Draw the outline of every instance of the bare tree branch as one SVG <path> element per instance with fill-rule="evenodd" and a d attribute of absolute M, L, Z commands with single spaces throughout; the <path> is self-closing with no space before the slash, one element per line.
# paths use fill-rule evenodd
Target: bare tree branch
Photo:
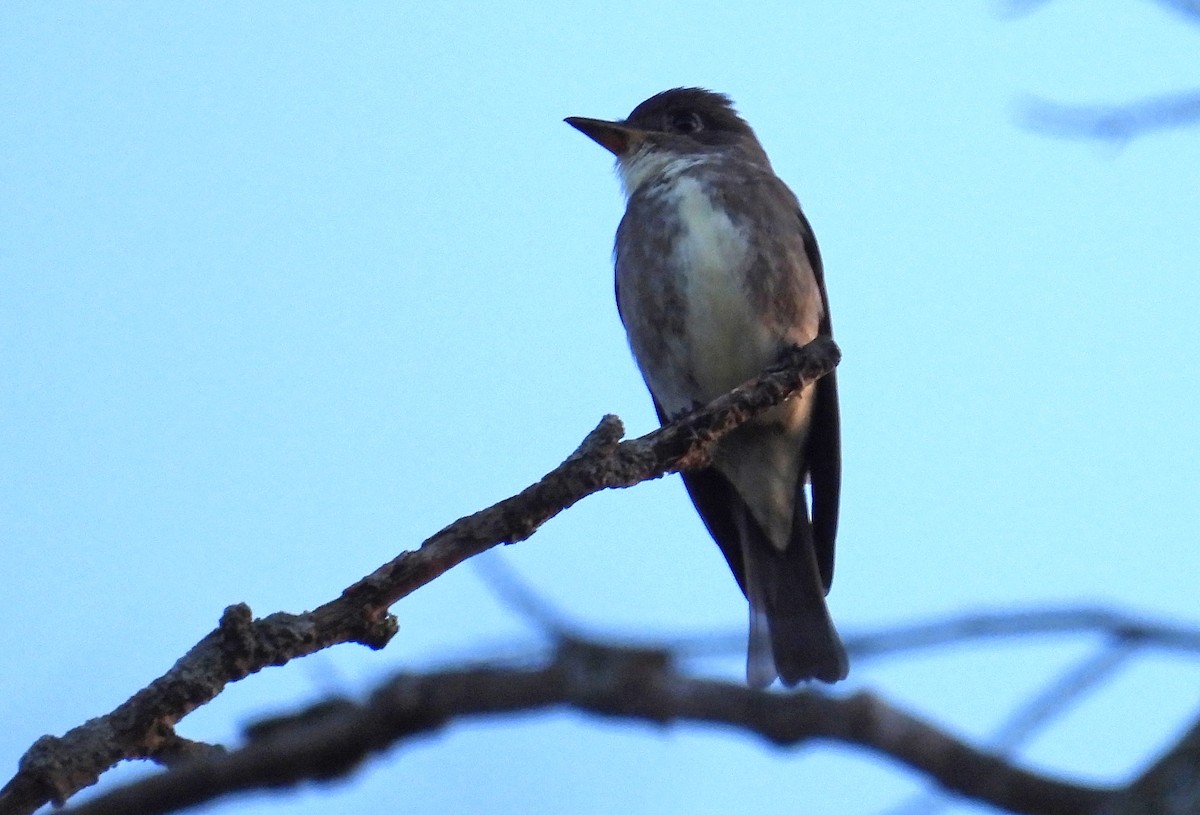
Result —
<path fill-rule="evenodd" d="M 1200 0 L 1156 0 L 1161 5 L 1193 22 L 1200 22 Z M 1047 5 L 1050 0 L 1008 0 L 1002 4 L 1005 12 L 1016 15 L 1026 14 L 1043 5 Z"/>
<path fill-rule="evenodd" d="M 1034 98 L 1024 104 L 1020 115 L 1026 127 L 1051 135 L 1122 143 L 1151 131 L 1181 127 L 1200 122 L 1200 89 L 1115 105 L 1071 105 Z M 1185 18 L 1192 24 L 1200 24 L 1200 0 L 1156 0 L 1159 4 Z M 1042 5 L 1048 4 L 1048 0 L 1009 0 L 1005 5 L 1008 13 L 1025 14 Z"/>
<path fill-rule="evenodd" d="M 476 570 L 484 580 L 484 584 L 499 602 L 515 614 L 531 623 L 538 629 L 556 638 L 568 637 L 579 632 L 579 627 L 571 621 L 563 610 L 559 608 L 525 581 L 503 558 L 497 551 L 471 561 Z"/>
<path fill-rule="evenodd" d="M 1052 135 L 1122 142 L 1151 131 L 1180 127 L 1200 122 L 1200 91 L 1190 91 L 1185 93 L 1159 97 L 1122 105 L 1073 106 L 1037 99 L 1032 100 L 1024 105 L 1023 118 L 1029 128 Z"/>
<path fill-rule="evenodd" d="M 1133 655 L 1136 645 L 1118 641 L 1095 651 L 1078 662 L 1011 713 L 1007 718 L 985 742 L 996 755 L 1008 758 L 1015 756 L 1020 745 L 1040 731 L 1055 718 L 1064 713 L 1090 691 L 1110 676 Z M 932 791 L 923 791 L 888 811 L 892 815 L 934 815 L 949 802 Z"/>
<path fill-rule="evenodd" d="M 1188 19 L 1194 23 L 1200 23 L 1200 0 L 1158 0 L 1159 4 L 1162 5 Z"/>
<path fill-rule="evenodd" d="M 1194 815 L 1200 811 L 1200 721 L 1196 721 L 1186 734 L 1118 797 L 1108 803 L 1098 815 Z"/>
<path fill-rule="evenodd" d="M 942 620 L 894 627 L 871 633 L 846 638 L 847 651 L 860 659 L 978 639 L 1026 636 L 1031 634 L 1102 633 L 1115 641 L 1156 646 L 1161 649 L 1200 654 L 1200 629 L 1153 621 L 1101 607 L 1053 607 L 1011 611 L 973 612 Z"/>
<path fill-rule="evenodd" d="M 533 668 L 483 667 L 419 675 L 401 674 L 380 687 L 362 705 L 343 700 L 275 722 L 248 745 L 230 754 L 200 760 L 108 793 L 63 815 L 114 815 L 167 813 L 237 791 L 280 787 L 316 778 L 325 779 L 347 775 L 369 756 L 407 738 L 441 728 L 460 718 L 567 707 L 606 717 L 618 717 L 661 725 L 680 723 L 713 724 L 756 735 L 779 747 L 802 745 L 814 740 L 837 741 L 881 754 L 931 778 L 948 791 L 1028 815 L 1069 815 L 1095 813 L 1113 791 L 1079 786 L 1020 769 L 864 692 L 841 699 L 814 692 L 773 693 L 748 689 L 742 685 L 687 677 L 676 671 L 667 652 L 563 640 L 548 666 Z"/>
<path fill-rule="evenodd" d="M 1076 606 L 1051 606 L 968 612 L 931 621 L 889 626 L 870 632 L 848 633 L 843 638 L 847 653 L 857 662 L 981 640 L 1071 634 L 1102 634 L 1112 640 L 1183 653 L 1200 654 L 1200 629 L 1147 618 L 1102 607 Z M 680 656 L 715 656 L 738 652 L 746 647 L 743 630 L 656 638 L 653 642 Z"/>
<path fill-rule="evenodd" d="M 998 12 L 1014 16 L 1018 16 L 1031 13 L 1039 7 L 1047 4 L 1050 0 L 1001 0 L 998 4 Z"/>
<path fill-rule="evenodd" d="M 983 744 L 998 757 L 1013 758 L 1021 745 L 1079 702 L 1142 651 L 1153 650 L 1200 654 L 1200 630 L 1099 607 L 1055 607 L 968 613 L 927 623 L 895 626 L 872 633 L 847 636 L 845 644 L 856 661 L 991 638 L 1077 635 L 1100 637 L 1099 645 L 1018 706 Z M 1145 773 L 1141 782 L 1106 802 L 1101 812 L 1108 814 L 1123 806 L 1139 805 L 1138 814 L 1160 811 L 1144 807 L 1166 807 L 1166 812 L 1200 812 L 1200 798 L 1188 798 L 1192 776 L 1200 786 L 1200 756 L 1188 753 L 1186 740 L 1173 752 Z M 494 557 L 483 574 L 502 602 L 547 632 L 562 637 L 583 629 L 567 622 L 567 615 L 547 602 L 515 572 Z M 658 639 L 658 646 L 677 656 L 728 654 L 743 647 L 743 634 L 720 634 Z M 890 815 L 932 815 L 949 803 L 952 797 L 934 790 L 924 791 L 887 810 Z M 1165 792 L 1163 780 L 1184 788 L 1182 798 L 1177 789 L 1171 790 L 1171 801 L 1150 799 Z M 1181 800 L 1187 805 L 1181 808 L 1174 806 Z"/>
<path fill-rule="evenodd" d="M 753 692 L 739 685 L 687 677 L 676 669 L 671 650 L 611 645 L 564 636 L 545 667 L 480 667 L 401 675 L 380 686 L 363 704 L 335 698 L 297 714 L 273 718 L 250 728 L 246 747 L 226 755 L 217 753 L 107 794 L 69 813 L 145 813 L 174 811 L 238 791 L 278 787 L 350 774 L 369 756 L 407 738 L 439 728 L 458 718 L 565 707 L 639 721 L 717 723 L 762 736 L 781 747 L 826 738 L 881 753 L 926 775 L 946 793 L 971 797 L 1016 812 L 1125 812 L 1116 808 L 1186 787 L 1186 778 L 1200 778 L 1200 762 L 1186 738 L 1129 788 L 1119 791 L 1074 786 L 1028 773 L 1007 759 L 1019 741 L 1075 700 L 1139 647 L 1175 648 L 1196 644 L 1200 632 L 1142 620 L 1113 611 L 1083 608 L 1031 612 L 972 614 L 945 623 L 903 627 L 891 647 L 915 650 L 981 636 L 1059 633 L 1103 634 L 1109 644 L 1070 668 L 1009 718 L 988 752 L 966 744 L 867 694 L 840 699 L 809 692 L 788 695 Z M 919 811 L 932 811 L 937 804 L 925 798 Z M 898 630 L 860 640 L 886 640 Z M 869 703 L 870 719 L 861 707 Z"/>
<path fill-rule="evenodd" d="M 384 647 L 397 631 L 397 620 L 387 611 L 392 604 L 463 561 L 498 544 L 525 540 L 550 518 L 592 493 L 609 488 L 626 487 L 679 470 L 706 464 L 712 444 L 742 422 L 783 401 L 836 367 L 841 355 L 832 338 L 819 337 L 806 346 L 789 350 L 780 362 L 761 377 L 641 438 L 622 442 L 623 426 L 616 416 L 606 416 L 572 455 L 537 483 L 491 507 L 456 521 L 424 542 L 417 550 L 405 552 L 343 591 L 341 596 L 303 615 L 280 612 L 256 620 L 244 603 L 227 608 L 217 628 L 194 646 L 169 671 L 107 715 L 93 719 L 60 737 L 43 736 L 22 756 L 17 774 L 0 790 L 0 815 L 26 815 L 47 802 L 61 803 L 123 759 L 148 759 L 167 764 L 186 754 L 211 750 L 180 739 L 173 726 L 192 710 L 212 700 L 228 683 L 339 643 L 356 642 L 376 649 Z"/>

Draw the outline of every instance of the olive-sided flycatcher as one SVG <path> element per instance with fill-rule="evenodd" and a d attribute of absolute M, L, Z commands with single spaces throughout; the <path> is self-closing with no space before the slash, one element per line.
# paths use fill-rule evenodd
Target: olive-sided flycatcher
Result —
<path fill-rule="evenodd" d="M 636 360 L 651 394 L 663 424 L 760 374 L 786 348 L 832 333 L 821 260 L 813 232 L 791 190 L 776 176 L 756 136 L 726 96 L 698 88 L 676 88 L 651 97 L 620 122 L 574 117 L 565 120 L 614 154 L 628 204 L 615 241 L 617 305 Z M 835 373 L 830 373 L 781 405 L 733 431 L 716 446 L 710 467 L 682 474 L 691 499 L 750 603 L 747 681 L 763 688 L 779 677 L 786 686 L 813 678 L 832 683 L 846 676 L 849 664 L 823 599 L 831 586 L 840 489 L 839 414 Z"/>

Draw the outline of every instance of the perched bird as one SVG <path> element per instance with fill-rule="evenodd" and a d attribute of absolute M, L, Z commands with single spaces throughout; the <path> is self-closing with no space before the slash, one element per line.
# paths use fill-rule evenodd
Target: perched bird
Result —
<path fill-rule="evenodd" d="M 832 333 L 821 260 L 813 232 L 794 194 L 777 176 L 750 126 L 737 114 L 729 97 L 699 88 L 675 88 L 649 98 L 619 122 L 570 116 L 565 121 L 613 153 L 628 204 L 615 240 L 616 302 L 633 352 L 663 424 L 760 374 L 786 348 Z M 764 688 L 778 676 L 787 687 L 812 678 L 832 683 L 847 676 L 848 661 L 824 602 L 832 581 L 840 486 L 840 434 L 836 377 L 832 372 L 782 404 L 732 432 L 716 446 L 710 467 L 682 474 L 691 499 L 750 603 L 747 683 Z M 811 516 L 806 486 L 811 490 Z"/>

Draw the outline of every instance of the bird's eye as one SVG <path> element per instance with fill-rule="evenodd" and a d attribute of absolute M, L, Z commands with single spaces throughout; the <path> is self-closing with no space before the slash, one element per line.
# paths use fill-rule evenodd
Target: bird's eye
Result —
<path fill-rule="evenodd" d="M 696 133 L 703 129 L 703 123 L 700 116 L 696 113 L 692 111 L 677 111 L 669 116 L 668 121 L 668 130 L 674 133 L 686 135 Z"/>

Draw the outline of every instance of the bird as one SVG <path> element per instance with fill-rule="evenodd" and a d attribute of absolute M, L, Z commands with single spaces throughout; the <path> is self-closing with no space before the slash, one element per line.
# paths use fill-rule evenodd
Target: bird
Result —
<path fill-rule="evenodd" d="M 694 86 L 664 90 L 641 103 L 623 120 L 566 117 L 566 122 L 612 153 L 627 204 L 614 240 L 616 304 L 634 356 L 660 420 L 663 425 L 762 373 L 785 349 L 833 334 L 821 258 L 813 230 L 792 190 L 778 177 L 756 135 L 726 95 Z M 847 677 L 848 659 L 825 603 L 833 575 L 841 480 L 840 424 L 836 374 L 832 371 L 781 404 L 733 430 L 715 445 L 709 466 L 681 473 L 687 492 L 749 603 L 746 679 L 749 687 L 766 688 L 778 678 L 787 688 L 812 679 L 832 683 Z"/>

